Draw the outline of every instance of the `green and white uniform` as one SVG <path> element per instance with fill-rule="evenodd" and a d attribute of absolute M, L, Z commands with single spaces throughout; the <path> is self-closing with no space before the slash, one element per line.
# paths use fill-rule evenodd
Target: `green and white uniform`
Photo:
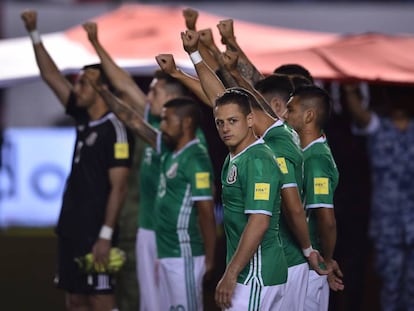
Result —
<path fill-rule="evenodd" d="M 334 192 L 337 186 L 339 179 L 339 175 L 338 170 L 325 136 L 322 136 L 315 140 L 303 149 L 304 161 L 304 181 L 305 207 L 307 210 L 310 234 L 312 244 L 316 249 L 320 249 L 318 241 L 317 226 L 317 221 L 316 216 L 312 211 L 313 208 L 334 208 L 333 200 L 334 196 Z M 320 276 L 314 271 L 310 271 L 308 286 L 308 291 L 305 304 L 305 310 L 328 310 L 329 298 L 329 286 L 327 282 L 326 276 Z"/>
<path fill-rule="evenodd" d="M 157 218 L 156 225 L 156 231 L 157 251 L 160 264 L 159 274 L 161 310 L 202 310 L 202 280 L 205 269 L 204 254 L 204 245 L 199 226 L 198 211 L 194 204 L 198 201 L 206 201 L 213 200 L 213 171 L 207 150 L 198 139 L 194 139 L 176 153 L 169 151 L 163 153 L 161 159 L 161 175 L 155 205 Z"/>
<path fill-rule="evenodd" d="M 145 284 L 145 286 L 139 286 L 140 298 L 140 310 L 159 310 L 159 290 L 157 285 L 155 272 L 156 268 L 157 253 L 156 250 L 155 225 L 156 216 L 154 210 L 154 204 L 158 186 L 160 173 L 160 154 L 147 143 L 144 147 L 139 170 L 139 179 L 140 177 L 138 224 L 136 243 L 136 265 L 137 279 L 139 284 Z M 149 106 L 146 107 L 145 120 L 154 128 L 158 129 L 160 124 L 160 118 L 149 115 Z"/>
<path fill-rule="evenodd" d="M 299 137 L 295 131 L 285 123 L 279 120 L 264 133 L 263 138 L 265 142 L 272 150 L 276 156 L 280 169 L 283 174 L 283 179 L 282 188 L 297 187 L 301 199 L 303 199 L 302 195 L 303 175 L 303 157 L 300 145 Z M 289 267 L 307 262 L 300 247 L 291 233 L 282 212 L 282 216 L 280 220 L 280 233 L 284 248 L 285 255 Z"/>
<path fill-rule="evenodd" d="M 146 143 L 144 148 L 139 170 L 140 186 L 140 197 L 138 219 L 138 227 L 136 243 L 136 263 L 137 279 L 140 284 L 145 284 L 145 286 L 140 286 L 140 310 L 159 310 L 159 290 L 156 284 L 156 275 L 155 275 L 157 255 L 155 229 L 155 224 L 157 217 L 154 207 L 157 194 L 160 176 L 160 168 L 161 154 Z M 145 111 L 145 119 L 154 129 L 159 129 L 161 119 L 150 114 L 148 105 Z M 205 136 L 200 129 L 197 129 L 197 135 L 202 143 L 206 146 Z M 157 145 L 161 146 L 161 137 L 159 135 Z"/>
<path fill-rule="evenodd" d="M 280 197 L 280 191 L 282 183 L 282 176 L 274 155 L 270 148 L 260 139 L 232 158 L 229 154 L 223 165 L 221 180 L 222 184 L 222 197 L 224 212 L 224 226 L 226 235 L 227 251 L 227 263 L 231 260 L 238 246 L 250 214 L 264 214 L 271 217 L 269 228 L 265 234 L 257 250 L 246 266 L 238 276 L 234 297 L 239 297 L 238 299 L 232 298 L 232 310 L 259 310 L 264 298 L 262 294 L 263 287 L 285 284 L 287 277 L 287 265 L 279 235 Z M 237 293 L 239 284 L 249 287 L 249 296 L 242 296 Z M 281 299 L 281 295 L 277 298 L 267 297 L 269 301 Z"/>
<path fill-rule="evenodd" d="M 272 150 L 276 156 L 281 171 L 283 175 L 282 189 L 292 187 L 297 188 L 299 194 L 303 200 L 302 192 L 303 184 L 303 157 L 298 134 L 292 128 L 282 121 L 278 120 L 270 127 L 266 131 L 263 136 L 264 141 Z M 297 310 L 303 310 L 306 296 L 308 275 L 309 271 L 307 260 L 303 255 L 301 248 L 288 226 L 287 222 L 282 209 L 280 221 L 280 233 L 288 266 L 288 275 L 282 309 Z"/>

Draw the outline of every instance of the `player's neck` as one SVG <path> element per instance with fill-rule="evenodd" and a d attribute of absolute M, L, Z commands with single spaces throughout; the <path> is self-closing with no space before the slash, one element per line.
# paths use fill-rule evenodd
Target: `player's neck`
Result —
<path fill-rule="evenodd" d="M 106 105 L 102 102 L 102 103 L 98 101 L 93 105 L 91 105 L 88 109 L 88 114 L 91 120 L 97 120 L 99 119 L 108 112 L 108 109 Z"/>
<path fill-rule="evenodd" d="M 308 128 L 302 129 L 299 134 L 301 145 L 302 148 L 304 148 L 310 144 L 312 142 L 322 136 L 321 130 L 318 128 L 314 127 L 310 127 Z"/>

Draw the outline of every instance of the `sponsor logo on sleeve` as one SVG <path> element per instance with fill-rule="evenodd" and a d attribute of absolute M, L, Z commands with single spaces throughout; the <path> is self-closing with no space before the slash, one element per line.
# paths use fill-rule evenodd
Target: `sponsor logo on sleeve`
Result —
<path fill-rule="evenodd" d="M 275 159 L 277 160 L 276 161 L 280 169 L 283 174 L 288 174 L 288 170 L 286 162 L 284 157 L 279 157 Z"/>
<path fill-rule="evenodd" d="M 263 200 L 267 201 L 269 200 L 270 192 L 270 184 L 268 183 L 255 183 L 254 190 L 254 200 Z"/>
<path fill-rule="evenodd" d="M 314 180 L 314 194 L 326 195 L 329 194 L 329 179 L 325 177 L 315 177 Z"/>
<path fill-rule="evenodd" d="M 127 143 L 115 143 L 114 147 L 115 159 L 128 159 L 129 157 L 129 144 Z"/>
<path fill-rule="evenodd" d="M 195 174 L 196 180 L 196 189 L 206 189 L 210 188 L 210 176 L 209 172 L 199 172 Z"/>

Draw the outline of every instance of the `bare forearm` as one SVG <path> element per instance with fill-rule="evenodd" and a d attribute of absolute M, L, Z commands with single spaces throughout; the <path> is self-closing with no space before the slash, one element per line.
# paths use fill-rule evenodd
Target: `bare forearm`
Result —
<path fill-rule="evenodd" d="M 216 227 L 213 206 L 212 202 L 206 206 L 199 208 L 199 221 L 201 233 L 203 238 L 206 258 L 206 261 L 213 263 L 214 259 L 216 243 Z"/>
<path fill-rule="evenodd" d="M 209 99 L 210 105 L 213 107 L 217 98 L 225 91 L 225 87 L 215 73 L 203 62 L 199 62 L 195 67 L 201 83 L 202 88 Z"/>
<path fill-rule="evenodd" d="M 189 89 L 204 103 L 209 106 L 211 106 L 209 99 L 203 89 L 201 85 L 200 80 L 195 77 L 189 75 L 181 70 L 178 70 L 171 74 L 171 76 L 179 80 Z"/>
<path fill-rule="evenodd" d="M 318 235 L 322 254 L 327 261 L 333 258 L 336 242 L 337 234 L 336 227 L 336 223 L 335 219 L 333 215 L 333 210 L 329 210 L 323 211 L 325 209 L 321 208 L 316 212 L 325 212 L 324 216 L 320 214 L 318 216 Z"/>
<path fill-rule="evenodd" d="M 282 201 L 282 208 L 284 217 L 287 222 L 290 230 L 294 235 L 299 244 L 302 249 L 305 249 L 311 246 L 311 243 L 309 235 L 308 224 L 307 224 L 305 212 L 302 206 L 298 191 L 296 187 L 291 187 L 289 188 L 285 188 L 281 191 Z"/>
<path fill-rule="evenodd" d="M 119 67 L 108 53 L 102 46 L 99 41 L 93 41 L 92 44 L 101 61 L 101 64 L 112 85 L 113 85 L 122 98 L 135 103 L 135 110 L 143 116 L 146 100 L 146 96 L 138 86 L 128 72 Z"/>
<path fill-rule="evenodd" d="M 67 103 L 72 87 L 71 83 L 63 76 L 53 60 L 45 48 L 42 42 L 33 45 L 36 61 L 42 78 L 48 85 L 52 90 L 58 98 L 60 102 L 64 105 Z"/>
<path fill-rule="evenodd" d="M 269 225 L 270 220 L 268 216 L 256 214 L 249 215 L 249 220 L 244 230 L 239 242 L 237 249 L 228 265 L 226 269 L 226 273 L 236 277 L 248 263 L 258 248 Z"/>
<path fill-rule="evenodd" d="M 157 132 L 137 113 L 131 107 L 131 105 L 129 105 L 112 94 L 109 90 L 105 89 L 100 89 L 99 92 L 101 96 L 110 109 L 112 111 L 116 114 L 119 119 L 131 129 L 134 133 L 142 138 L 154 148 L 156 147 Z"/>
<path fill-rule="evenodd" d="M 264 77 L 253 64 L 248 58 L 236 41 L 235 37 L 232 39 L 228 40 L 226 44 L 227 44 L 228 48 L 239 53 L 238 65 L 238 69 L 243 76 L 249 81 L 253 84 L 260 80 L 264 78 Z"/>
<path fill-rule="evenodd" d="M 114 228 L 117 222 L 119 214 L 124 202 L 127 192 L 127 178 L 129 173 L 129 169 L 125 167 L 118 167 L 110 169 L 109 174 L 110 181 L 111 185 L 111 189 L 108 198 L 106 206 L 104 225 Z"/>

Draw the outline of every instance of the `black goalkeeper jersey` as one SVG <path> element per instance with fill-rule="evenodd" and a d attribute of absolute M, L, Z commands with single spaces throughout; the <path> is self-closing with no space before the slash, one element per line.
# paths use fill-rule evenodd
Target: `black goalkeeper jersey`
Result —
<path fill-rule="evenodd" d="M 67 180 L 62 202 L 62 206 L 56 231 L 59 236 L 66 237 L 86 237 L 92 239 L 96 238 L 104 221 L 107 201 L 110 192 L 109 169 L 122 166 L 131 167 L 134 147 L 133 136 L 111 111 L 97 120 L 90 121 L 87 112 L 76 107 L 74 97 L 71 96 L 66 112 L 76 120 L 76 142 L 72 162 L 71 172 Z"/>

